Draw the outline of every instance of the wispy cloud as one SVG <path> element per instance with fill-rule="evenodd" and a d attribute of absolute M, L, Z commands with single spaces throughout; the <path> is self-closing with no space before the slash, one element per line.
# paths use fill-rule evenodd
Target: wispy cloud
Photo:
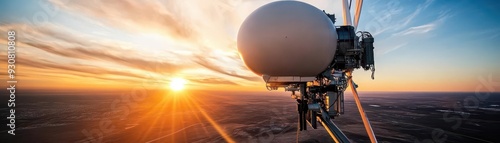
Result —
<path fill-rule="evenodd" d="M 63 65 L 44 60 L 31 57 L 30 58 L 21 56 L 16 57 L 16 65 L 25 69 L 33 68 L 47 70 L 39 74 L 49 74 L 46 72 L 48 71 L 52 71 L 52 73 L 57 73 L 57 75 L 71 75 L 83 77 L 92 77 L 104 79 L 112 79 L 106 75 L 118 76 L 122 76 L 122 78 L 111 78 L 116 81 L 125 80 L 135 79 L 137 81 L 145 77 L 141 75 L 134 73 L 121 70 L 114 70 L 95 66 L 83 65 L 79 64 L 69 65 Z M 0 54 L 0 56 L 6 56 L 6 54 Z M 19 75 L 20 76 L 25 76 L 29 74 Z M 22 71 L 22 73 L 27 73 L 27 71 Z M 37 74 L 30 76 L 36 76 Z M 38 72 L 33 72 L 36 73 Z"/>
<path fill-rule="evenodd" d="M 68 48 L 70 47 L 62 48 L 63 47 L 56 48 L 56 47 L 44 44 L 28 43 L 26 44 L 34 47 L 53 54 L 70 58 L 75 58 L 89 60 L 100 60 L 108 62 L 112 62 L 123 65 L 147 71 L 163 73 L 171 73 L 183 68 L 187 68 L 186 66 L 169 63 L 165 62 L 149 61 L 142 59 L 137 58 L 130 56 L 118 55 L 114 55 L 109 53 L 104 50 L 99 51 L 86 49 L 81 47 L 74 47 Z M 162 67 L 160 72 L 150 66 L 155 66 Z"/>
<path fill-rule="evenodd" d="M 192 82 L 202 83 L 209 84 L 223 84 L 234 85 L 238 85 L 238 84 L 232 81 L 226 79 L 220 78 L 207 78 L 203 79 L 191 79 Z"/>
<path fill-rule="evenodd" d="M 89 63 L 96 62 L 107 62 L 127 66 L 131 68 L 152 72 L 163 73 L 171 73 L 185 68 L 189 68 L 189 66 L 170 63 L 166 61 L 149 60 L 139 57 L 148 56 L 133 47 L 123 48 L 123 45 L 118 42 L 90 42 L 88 37 L 83 36 L 63 27 L 55 27 L 54 25 L 48 24 L 44 26 L 37 26 L 18 24 L 20 25 L 0 25 L 0 31 L 6 31 L 10 29 L 16 29 L 16 32 L 19 33 L 17 44 L 25 44 L 29 48 L 39 49 L 48 53 L 70 59 L 75 59 L 88 60 Z M 43 59 L 55 59 L 50 57 L 40 57 Z M 2 39 L 6 39 L 5 35 L 1 35 Z M 155 67 L 163 67 L 157 70 Z M 53 60 L 46 60 L 49 61 L 56 62 Z M 127 55 L 129 54 L 135 54 L 133 55 Z"/>
<path fill-rule="evenodd" d="M 405 30 L 398 33 L 393 34 L 396 36 L 402 36 L 414 34 L 424 34 L 429 32 L 433 30 L 436 26 L 436 24 L 432 23 L 428 24 L 418 26 L 412 27 L 411 27 Z"/>
<path fill-rule="evenodd" d="M 407 26 L 420 14 L 431 5 L 434 0 L 426 0 L 425 2 L 419 5 L 418 6 L 414 11 L 414 12 L 404 18 L 403 17 L 402 23 L 396 26 L 396 30 L 399 29 L 403 28 Z"/>
<path fill-rule="evenodd" d="M 404 47 L 408 45 L 408 43 L 401 43 L 401 44 L 391 47 L 390 48 L 390 49 L 385 48 L 380 50 L 376 49 L 375 53 L 379 55 L 384 55 L 388 53 L 392 52 L 396 50 Z"/>
<path fill-rule="evenodd" d="M 399 1 L 390 2 L 388 3 L 385 1 L 379 1 L 379 4 L 384 6 L 378 7 L 373 6 L 368 9 L 368 14 L 375 18 L 372 20 L 365 24 L 365 29 L 370 31 L 375 36 L 385 33 L 393 34 L 395 32 L 399 32 L 402 30 L 406 29 L 426 10 L 433 2 L 433 0 L 426 0 L 425 2 L 418 5 L 413 9 L 410 7 L 403 7 Z"/>
<path fill-rule="evenodd" d="M 440 12 L 439 16 L 433 21 L 429 23 L 422 25 L 421 25 L 410 27 L 404 30 L 397 33 L 393 34 L 393 36 L 403 36 L 419 34 L 425 34 L 434 30 L 439 26 L 445 23 L 446 20 L 452 16 L 449 12 L 449 10 L 445 11 Z"/>
<path fill-rule="evenodd" d="M 69 1 L 51 0 L 52 3 L 66 10 L 88 15 L 88 16 L 99 20 L 108 24 L 123 28 L 135 32 L 141 32 L 140 30 L 147 30 L 164 32 L 184 38 L 193 36 L 193 30 L 188 27 L 179 17 L 180 16 L 167 11 L 163 4 L 157 1 L 140 1 L 128 0 L 90 1 Z"/>
<path fill-rule="evenodd" d="M 130 0 L 120 1 L 116 0 L 106 1 L 86 1 L 88 2 L 50 0 L 51 3 L 70 16 L 65 18 L 81 19 L 90 19 L 90 24 L 97 24 L 96 27 L 103 27 L 114 31 L 107 31 L 105 35 L 101 34 L 99 38 L 93 37 L 96 32 L 83 32 L 79 29 L 73 29 L 64 25 L 69 23 L 45 23 L 41 25 L 30 25 L 22 23 L 0 25 L 0 31 L 7 31 L 14 28 L 19 34 L 17 44 L 23 48 L 18 55 L 25 57 L 34 57 L 38 60 L 20 59 L 19 64 L 30 69 L 45 69 L 47 76 L 62 76 L 91 77 L 96 79 L 120 81 L 140 79 L 151 74 L 162 81 L 167 80 L 173 76 L 184 76 L 194 84 L 216 84 L 237 85 L 242 82 L 246 83 L 262 80 L 247 70 L 237 54 L 235 36 L 240 22 L 245 18 L 240 16 L 235 2 L 230 0 L 212 2 L 198 1 L 194 3 L 180 0 L 168 1 L 143 1 L 139 2 Z M 198 75 L 188 75 L 183 72 L 199 68 L 204 68 L 206 73 L 193 73 Z M 229 54 L 211 54 L 215 51 L 222 51 Z M 123 37 L 134 40 L 122 41 Z M 150 35 L 154 35 L 156 39 L 151 39 Z M 5 44 L 5 40 L 0 40 L 1 44 Z M 6 39 L 5 35 L 1 35 L 2 39 Z M 122 33 L 112 33 L 116 30 Z M 21 51 L 33 51 L 27 53 Z M 0 50 L 5 52 L 5 48 Z M 181 50 L 184 54 L 179 54 Z M 166 43 L 170 45 L 161 45 Z"/>
<path fill-rule="evenodd" d="M 254 76 L 241 75 L 235 71 L 232 72 L 228 70 L 223 59 L 227 60 L 231 60 L 233 62 L 241 62 L 239 58 L 239 57 L 232 56 L 224 58 L 220 54 L 212 55 L 208 53 L 204 53 L 193 56 L 194 62 L 206 68 L 226 75 L 235 77 L 252 81 L 257 81 L 262 79 L 254 75 Z M 235 68 L 240 68 L 240 72 L 242 68 L 247 68 L 243 66 L 238 66 L 240 67 L 232 67 Z"/>
<path fill-rule="evenodd" d="M 244 67 L 238 56 L 228 55 L 215 55 L 218 57 L 205 57 L 206 52 L 210 52 L 213 50 L 221 50 L 236 53 L 235 41 L 233 35 L 238 28 L 241 17 L 236 15 L 238 1 L 225 0 L 212 2 L 196 1 L 194 5 L 190 2 L 180 0 L 166 1 L 143 1 L 139 2 L 131 0 L 92 1 L 84 2 L 74 1 L 68 2 L 64 2 L 57 0 L 52 0 L 53 3 L 62 8 L 76 13 L 86 15 L 104 23 L 109 26 L 117 27 L 135 33 L 159 32 L 181 40 L 176 40 L 176 42 L 184 42 L 191 46 L 193 53 L 199 53 L 199 51 L 204 51 L 201 55 L 191 58 L 186 57 L 186 60 L 190 60 L 199 65 L 218 73 L 249 80 L 254 80 L 255 77 L 237 74 L 229 71 L 235 67 Z M 107 55 L 102 56 L 110 60 L 119 61 L 124 59 L 117 59 L 122 57 L 106 57 Z M 137 60 L 127 59 L 127 62 Z M 136 66 L 136 61 L 131 64 Z M 228 65 L 224 62 L 232 62 Z"/>

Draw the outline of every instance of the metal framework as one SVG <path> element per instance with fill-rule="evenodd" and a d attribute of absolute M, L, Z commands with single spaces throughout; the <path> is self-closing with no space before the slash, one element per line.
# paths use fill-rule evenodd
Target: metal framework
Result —
<path fill-rule="evenodd" d="M 323 72 L 314 77 L 288 76 L 275 76 L 263 75 L 263 78 L 266 83 L 266 87 L 270 90 L 276 90 L 283 87 L 287 91 L 292 91 L 291 97 L 297 101 L 298 121 L 298 131 L 302 131 L 307 130 L 308 123 L 313 129 L 317 129 L 317 122 L 320 122 L 334 141 L 340 143 L 345 143 L 350 142 L 343 132 L 335 125 L 332 119 L 344 113 L 344 91 L 350 86 L 356 104 L 367 133 L 372 143 L 376 143 L 377 141 L 374 133 L 367 116 L 362 106 L 356 89 L 357 85 L 352 81 L 352 73 L 354 69 L 362 68 L 365 70 L 371 70 L 373 79 L 374 68 L 373 37 L 369 32 L 363 31 L 355 32 L 359 22 L 363 0 L 357 0 L 355 7 L 354 22 L 352 24 L 348 0 L 342 0 L 344 25 L 336 27 L 337 35 L 337 49 L 334 59 L 329 67 Z M 325 14 L 335 23 L 335 15 L 329 14 Z"/>

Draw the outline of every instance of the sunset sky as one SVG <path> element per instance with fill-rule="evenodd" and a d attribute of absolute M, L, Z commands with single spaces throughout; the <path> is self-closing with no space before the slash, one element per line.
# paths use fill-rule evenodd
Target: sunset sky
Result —
<path fill-rule="evenodd" d="M 16 66 L 18 86 L 27 89 L 99 89 L 128 88 L 144 84 L 156 88 L 168 88 L 168 83 L 174 78 L 183 78 L 187 80 L 186 89 L 220 90 L 266 91 L 262 78 L 247 69 L 239 57 L 236 45 L 236 38 L 240 24 L 253 10 L 272 1 L 268 0 L 216 0 L 212 1 L 190 0 L 141 1 L 131 0 L 111 0 L 103 1 L 51 0 L 47 1 L 25 0 L 23 1 L 2 1 L 0 6 L 0 43 L 1 68 L 1 79 L 6 79 L 7 30 L 16 30 L 17 53 Z M 500 2 L 493 0 L 469 1 L 461 0 L 452 1 L 448 0 L 403 0 L 365 0 L 358 30 L 370 31 L 375 36 L 375 80 L 371 80 L 369 71 L 358 70 L 354 72 L 354 80 L 359 86 L 359 91 L 475 91 L 481 84 L 481 80 L 496 81 L 496 91 L 500 91 Z M 304 1 L 330 13 L 337 14 L 337 26 L 342 24 L 340 0 L 310 0 Z M 491 91 L 482 87 L 480 91 Z"/>

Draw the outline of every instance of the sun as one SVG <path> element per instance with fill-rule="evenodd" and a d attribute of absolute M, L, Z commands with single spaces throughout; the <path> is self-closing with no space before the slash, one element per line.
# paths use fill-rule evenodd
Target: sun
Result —
<path fill-rule="evenodd" d="M 175 91 L 179 91 L 184 89 L 185 83 L 186 85 L 187 80 L 186 80 L 182 78 L 176 77 L 177 78 L 173 78 L 170 83 L 170 88 Z"/>

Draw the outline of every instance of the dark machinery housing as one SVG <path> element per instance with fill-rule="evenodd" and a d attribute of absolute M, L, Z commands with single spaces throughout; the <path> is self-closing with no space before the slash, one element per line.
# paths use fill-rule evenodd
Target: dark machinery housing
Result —
<path fill-rule="evenodd" d="M 350 75 L 345 74 L 355 69 L 361 68 L 372 71 L 372 77 L 373 79 L 374 65 L 374 46 L 373 48 L 374 39 L 370 33 L 365 31 L 362 31 L 355 33 L 355 27 L 348 25 L 350 26 L 340 26 L 336 27 L 337 35 L 338 33 L 337 50 L 334 59 L 326 70 L 317 76 L 313 82 L 289 84 L 285 88 L 286 91 L 292 91 L 292 98 L 296 99 L 298 104 L 299 124 L 299 130 L 307 130 L 306 122 L 309 122 L 312 128 L 316 129 L 318 119 L 322 123 L 325 128 L 329 128 L 331 136 L 336 136 L 339 142 L 347 141 L 347 139 L 343 134 L 330 120 L 344 113 L 344 92 L 347 88 Z M 277 89 L 277 86 L 272 83 L 268 83 L 268 87 L 272 89 Z M 335 15 L 331 14 L 326 15 L 335 23 Z M 297 91 L 301 93 L 294 93 Z"/>

